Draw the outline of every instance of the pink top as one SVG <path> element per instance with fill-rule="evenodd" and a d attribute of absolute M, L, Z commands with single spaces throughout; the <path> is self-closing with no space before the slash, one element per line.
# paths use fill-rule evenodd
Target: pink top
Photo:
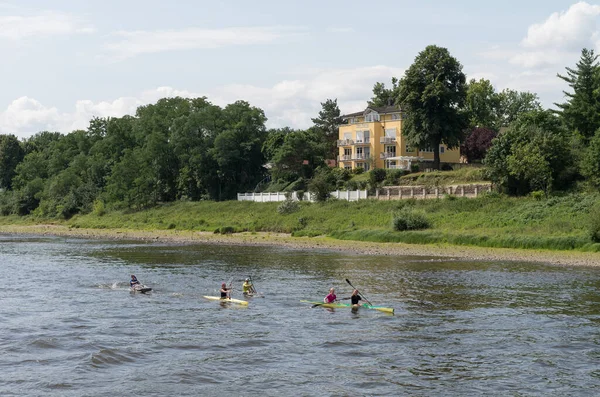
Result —
<path fill-rule="evenodd" d="M 324 300 L 326 304 L 327 303 L 330 303 L 335 301 L 337 297 L 336 296 L 335 294 L 331 293 L 327 295 Z"/>

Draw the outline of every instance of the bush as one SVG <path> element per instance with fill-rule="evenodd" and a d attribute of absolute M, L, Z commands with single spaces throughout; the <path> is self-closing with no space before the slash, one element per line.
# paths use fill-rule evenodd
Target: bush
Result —
<path fill-rule="evenodd" d="M 93 214 L 97 216 L 103 216 L 106 212 L 106 210 L 104 202 L 101 200 L 95 200 L 93 204 Z"/>
<path fill-rule="evenodd" d="M 416 163 L 415 164 L 411 164 L 411 172 L 415 173 L 420 171 L 420 165 Z"/>
<path fill-rule="evenodd" d="M 353 174 L 358 175 L 363 173 L 364 172 L 364 168 L 360 167 L 357 167 L 352 170 L 352 172 Z"/>
<path fill-rule="evenodd" d="M 371 186 L 375 186 L 385 180 L 387 173 L 385 169 L 379 168 L 375 168 L 369 172 L 369 179 Z"/>
<path fill-rule="evenodd" d="M 545 196 L 545 192 L 541 190 L 539 190 L 531 192 L 531 197 L 535 199 L 537 201 L 541 201 Z"/>
<path fill-rule="evenodd" d="M 302 201 L 304 198 L 305 191 L 303 190 L 297 190 L 296 193 L 297 199 L 300 201 Z"/>
<path fill-rule="evenodd" d="M 225 226 L 218 229 L 220 234 L 231 234 L 235 232 L 235 228 L 231 226 Z"/>
<path fill-rule="evenodd" d="M 417 230 L 428 229 L 431 225 L 424 212 L 415 210 L 409 207 L 403 207 L 398 213 L 394 215 L 392 222 L 393 230 L 398 231 Z"/>
<path fill-rule="evenodd" d="M 591 212 L 590 210 L 589 219 L 588 232 L 591 240 L 595 243 L 600 243 L 600 207 L 595 207 Z"/>
<path fill-rule="evenodd" d="M 299 203 L 290 199 L 287 199 L 281 203 L 277 208 L 277 212 L 282 215 L 289 214 L 299 211 L 300 207 Z"/>

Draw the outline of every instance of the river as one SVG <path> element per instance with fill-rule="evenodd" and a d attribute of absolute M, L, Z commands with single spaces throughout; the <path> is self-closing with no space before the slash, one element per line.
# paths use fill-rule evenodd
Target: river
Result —
<path fill-rule="evenodd" d="M 526 395 L 597 395 L 600 391 L 600 270 L 508 262 L 487 262 L 418 257 L 369 256 L 282 248 L 102 241 L 70 238 L 0 235 L 0 396 L 98 396 L 115 395 L 172 396 L 254 395 L 273 396 L 320 396 L 405 395 L 417 396 Z M 341 298 L 352 293 L 346 278 L 373 303 L 395 308 L 395 316 L 371 310 L 312 308 L 301 299 L 321 300 L 333 286 Z M 233 281 L 236 298 L 244 278 L 250 276 L 264 297 L 254 297 L 246 307 L 205 300 L 202 295 L 217 295 L 221 282 Z M 154 290 L 147 294 L 131 294 L 127 283 L 131 273 Z"/>

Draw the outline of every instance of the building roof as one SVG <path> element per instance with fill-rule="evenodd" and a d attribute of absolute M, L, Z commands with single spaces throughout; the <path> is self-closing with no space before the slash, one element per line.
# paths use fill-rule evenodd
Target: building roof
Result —
<path fill-rule="evenodd" d="M 393 105 L 394 106 L 372 107 L 367 107 L 365 110 L 341 116 L 343 118 L 362 116 L 370 110 L 376 112 L 380 114 L 384 114 L 395 113 L 401 112 L 401 108 L 399 106 Z"/>

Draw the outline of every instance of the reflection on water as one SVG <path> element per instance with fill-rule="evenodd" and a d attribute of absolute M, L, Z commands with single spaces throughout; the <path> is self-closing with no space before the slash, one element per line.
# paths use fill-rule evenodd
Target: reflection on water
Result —
<path fill-rule="evenodd" d="M 569 268 L 520 263 L 474 262 L 415 257 L 382 257 L 277 248 L 92 241 L 73 239 L 0 236 L 0 395 L 124 395 L 133 392 L 143 395 L 311 395 L 595 395 L 600 384 L 599 349 L 600 270 L 586 268 Z M 327 309 L 299 303 L 301 299 L 321 300 L 333 285 L 339 298 L 351 296 L 347 278 L 374 304 L 396 308 L 394 317 L 372 310 Z M 250 276 L 264 296 L 252 298 L 248 307 L 205 300 L 202 295 L 217 295 L 221 282 L 233 281 L 235 297 L 240 298 L 243 279 Z M 130 273 L 154 289 L 150 294 L 129 294 L 128 282 Z"/>

